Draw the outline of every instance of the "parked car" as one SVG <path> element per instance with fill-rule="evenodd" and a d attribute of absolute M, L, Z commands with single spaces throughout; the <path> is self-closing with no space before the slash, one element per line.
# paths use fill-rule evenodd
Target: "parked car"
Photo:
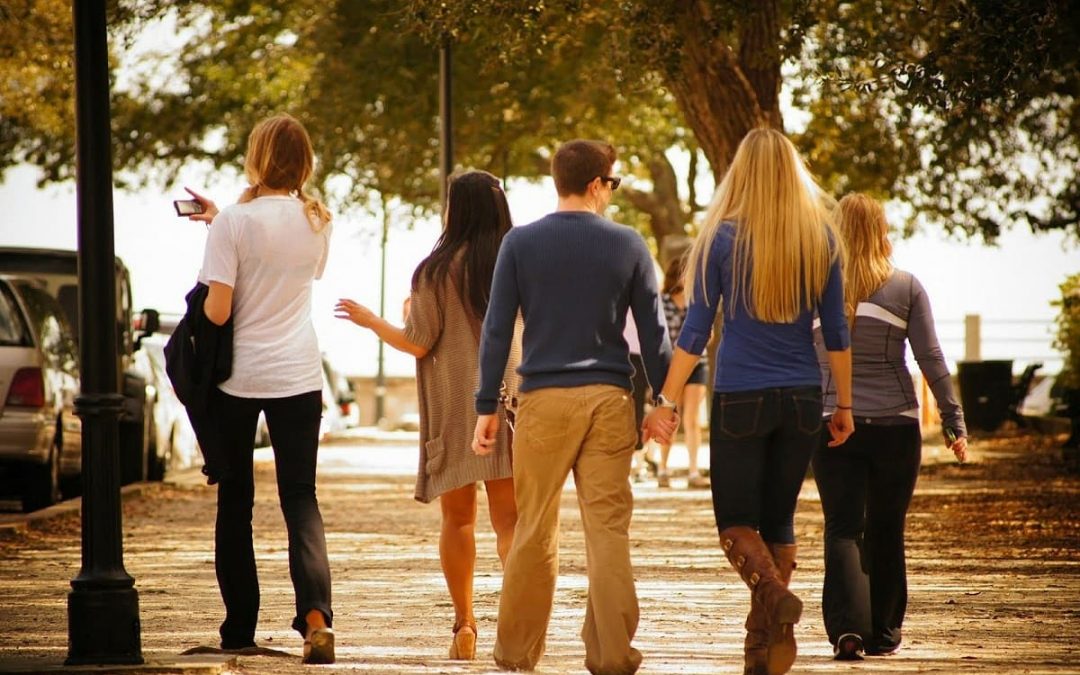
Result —
<path fill-rule="evenodd" d="M 121 482 L 126 483 L 147 479 L 151 462 L 150 454 L 153 418 L 145 379 L 134 367 L 134 357 L 140 339 L 135 327 L 130 275 L 121 258 L 115 258 L 116 282 L 117 377 L 118 389 L 124 398 L 119 425 L 119 447 Z M 12 274 L 32 280 L 58 301 L 77 341 L 79 333 L 77 252 L 64 250 L 0 247 L 0 274 Z M 139 313 L 142 336 L 156 332 L 159 320 L 158 313 L 150 308 Z"/>
<path fill-rule="evenodd" d="M 73 332 L 59 303 L 39 285 L 30 280 L 10 275 L 0 275 L 0 464 L 13 471 L 18 483 L 24 511 L 31 511 L 51 505 L 60 499 L 63 493 L 76 494 L 81 470 L 81 419 L 75 415 L 74 404 L 79 391 L 79 355 Z"/>
<path fill-rule="evenodd" d="M 324 355 L 322 362 L 325 375 L 325 380 L 329 387 L 334 403 L 337 407 L 340 414 L 342 428 L 359 426 L 359 407 L 356 401 L 355 394 L 347 379 L 333 368 L 328 359 Z"/>

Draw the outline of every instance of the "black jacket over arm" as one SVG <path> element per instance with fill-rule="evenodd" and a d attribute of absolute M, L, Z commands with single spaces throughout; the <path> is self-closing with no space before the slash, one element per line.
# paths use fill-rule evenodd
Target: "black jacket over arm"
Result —
<path fill-rule="evenodd" d="M 208 320 L 204 312 L 204 306 L 210 287 L 200 282 L 186 295 L 187 309 L 165 347 L 166 370 L 178 398 L 184 404 L 204 458 L 203 473 L 207 475 L 209 484 L 214 484 L 228 473 L 227 455 L 222 445 L 219 425 L 210 407 L 210 395 L 217 385 L 230 377 L 232 365 L 233 323 L 231 318 L 221 327 Z"/>

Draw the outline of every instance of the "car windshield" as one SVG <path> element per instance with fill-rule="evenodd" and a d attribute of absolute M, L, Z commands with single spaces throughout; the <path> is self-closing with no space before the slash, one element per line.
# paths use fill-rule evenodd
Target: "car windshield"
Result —
<path fill-rule="evenodd" d="M 32 346 L 32 341 L 20 309 L 9 287 L 5 283 L 0 283 L 0 346 Z"/>

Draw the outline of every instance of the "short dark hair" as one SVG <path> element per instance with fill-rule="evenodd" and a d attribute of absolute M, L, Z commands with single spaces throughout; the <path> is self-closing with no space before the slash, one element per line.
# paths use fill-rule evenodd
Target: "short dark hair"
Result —
<path fill-rule="evenodd" d="M 562 144 L 553 156 L 551 163 L 551 171 L 559 196 L 580 195 L 585 193 L 589 184 L 598 177 L 609 175 L 617 157 L 616 149 L 609 143 L 601 141 L 576 139 Z"/>

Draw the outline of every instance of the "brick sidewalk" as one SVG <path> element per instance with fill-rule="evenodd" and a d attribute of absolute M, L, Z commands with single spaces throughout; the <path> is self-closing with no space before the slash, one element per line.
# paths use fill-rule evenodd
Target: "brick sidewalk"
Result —
<path fill-rule="evenodd" d="M 821 544 L 822 520 L 812 480 L 805 484 L 796 525 L 804 551 L 792 586 L 807 604 L 797 631 L 801 653 L 793 673 L 848 671 L 851 667 L 870 672 L 1076 673 L 1079 668 L 1075 648 L 1080 607 L 1080 555 L 1077 551 L 1077 521 L 1044 503 L 1051 496 L 1078 503 L 1080 479 L 1041 474 L 1004 481 L 989 469 L 936 465 L 923 475 L 909 521 L 910 600 L 904 649 L 896 656 L 849 665 L 834 662 L 820 621 Z M 468 665 L 445 660 L 453 615 L 437 558 L 439 507 L 414 503 L 410 477 L 372 474 L 336 461 L 320 474 L 319 492 L 326 523 L 333 575 L 339 664 L 321 669 L 363 673 L 489 673 L 500 580 L 493 536 L 480 507 L 476 601 L 482 660 Z M 642 619 L 635 644 L 645 655 L 642 673 L 741 673 L 742 626 L 748 595 L 719 552 L 707 491 L 661 490 L 648 483 L 635 487 L 636 506 L 632 533 Z M 222 613 L 211 560 L 214 491 L 201 485 L 166 486 L 125 501 L 125 563 L 138 584 L 145 656 L 167 658 L 196 645 L 214 644 Z M 66 653 L 66 591 L 79 566 L 78 518 L 69 515 L 0 544 L 0 595 L 6 610 L 0 621 L 0 670 L 15 659 L 62 660 Z M 299 673 L 300 640 L 288 627 L 293 608 L 284 528 L 274 493 L 271 463 L 260 463 L 255 524 L 263 600 L 258 642 L 294 654 L 292 658 L 244 657 L 239 660 L 243 673 Z M 561 574 L 542 672 L 582 672 L 583 649 L 578 635 L 585 608 L 584 550 L 574 493 L 569 489 L 564 497 Z M 993 462 L 1020 462 L 1015 452 Z"/>

